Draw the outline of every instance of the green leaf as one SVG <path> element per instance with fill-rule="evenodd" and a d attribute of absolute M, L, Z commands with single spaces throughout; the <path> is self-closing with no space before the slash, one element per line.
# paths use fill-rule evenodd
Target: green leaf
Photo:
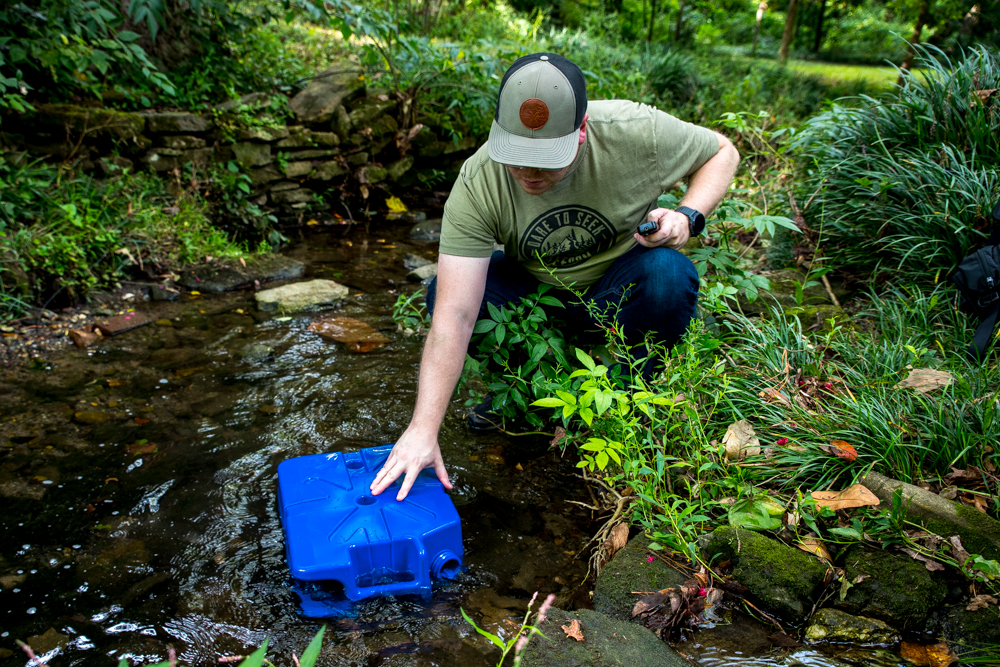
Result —
<path fill-rule="evenodd" d="M 506 326 L 502 324 L 499 324 L 495 327 L 494 332 L 496 337 L 497 345 L 502 345 L 506 335 Z"/>
<path fill-rule="evenodd" d="M 315 663 L 319 656 L 322 646 L 322 640 L 326 626 L 324 624 L 314 637 L 302 655 L 300 662 L 300 667 L 314 667 Z"/>
<path fill-rule="evenodd" d="M 604 392 L 597 390 L 594 395 L 596 411 L 598 415 L 604 414 L 612 404 L 612 397 L 610 392 Z"/>
<path fill-rule="evenodd" d="M 551 296 L 544 296 L 539 299 L 539 302 L 543 304 L 554 307 L 565 308 L 565 306 L 560 300 L 555 297 Z"/>
<path fill-rule="evenodd" d="M 239 667 L 261 667 L 265 657 L 268 641 L 266 638 L 262 646 L 240 663 Z"/>
<path fill-rule="evenodd" d="M 580 361 L 586 368 L 592 371 L 594 370 L 596 365 L 593 359 L 585 352 L 581 348 L 576 348 L 575 353 L 577 357 Z"/>
<path fill-rule="evenodd" d="M 862 534 L 857 530 L 851 527 L 837 527 L 829 529 L 829 532 L 836 535 L 861 541 L 863 538 Z"/>
<path fill-rule="evenodd" d="M 593 411 L 588 407 L 584 407 L 579 410 L 580 417 L 586 422 L 588 426 L 591 426 L 594 415 Z"/>
<path fill-rule="evenodd" d="M 498 322 L 502 321 L 502 318 L 499 309 L 493 304 L 487 301 L 487 309 L 492 319 Z"/>
<path fill-rule="evenodd" d="M 556 390 L 556 394 L 567 404 L 572 405 L 576 405 L 577 403 L 576 397 L 572 394 L 568 392 L 561 390 Z"/>
<path fill-rule="evenodd" d="M 606 452 L 602 451 L 597 454 L 595 458 L 597 465 L 601 470 L 605 469 L 609 461 L 609 457 Z"/>
<path fill-rule="evenodd" d="M 117 38 L 126 43 L 135 41 L 139 38 L 138 34 L 134 32 L 125 30 L 127 31 L 122 31 L 117 34 Z"/>
<path fill-rule="evenodd" d="M 563 408 L 563 417 L 566 418 L 570 417 L 576 410 L 576 406 L 567 404 Z"/>
<path fill-rule="evenodd" d="M 478 334 L 485 333 L 490 331 L 497 326 L 497 322 L 493 320 L 484 319 L 476 322 L 473 331 L 474 334 Z"/>
<path fill-rule="evenodd" d="M 781 526 L 781 516 L 772 516 L 755 501 L 748 499 L 743 499 L 735 502 L 728 511 L 728 523 L 735 528 L 746 528 L 752 530 L 778 530 Z"/>
<path fill-rule="evenodd" d="M 460 611 L 465 621 L 473 627 L 475 631 L 490 640 L 495 645 L 503 651 L 506 647 L 502 641 L 498 636 L 493 634 L 478 627 L 475 623 L 460 606 Z"/>
<path fill-rule="evenodd" d="M 565 402 L 555 397 L 546 397 L 536 400 L 530 404 L 534 406 L 553 408 L 565 406 Z"/>
<path fill-rule="evenodd" d="M 533 348 L 531 352 L 530 359 L 532 363 L 536 363 L 542 359 L 548 350 L 548 343 L 543 341 L 536 344 Z"/>

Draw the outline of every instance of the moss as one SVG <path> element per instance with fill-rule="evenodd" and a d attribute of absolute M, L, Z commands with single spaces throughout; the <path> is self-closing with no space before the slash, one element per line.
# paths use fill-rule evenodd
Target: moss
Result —
<path fill-rule="evenodd" d="M 522 654 L 521 667 L 576 667 L 582 665 L 597 667 L 624 665 L 631 667 L 688 667 L 689 663 L 681 657 L 649 630 L 640 626 L 620 621 L 591 610 L 580 610 L 570 613 L 553 607 L 540 628 L 546 638 L 534 637 Z M 578 641 L 567 636 L 561 627 L 569 624 L 574 620 L 578 620 L 584 641 Z"/>
<path fill-rule="evenodd" d="M 811 609 L 813 601 L 823 585 L 826 567 L 817 560 L 797 549 L 752 531 L 736 529 L 726 526 L 715 530 L 709 543 L 705 549 L 705 555 L 716 563 L 730 559 L 735 565 L 733 576 L 749 590 L 760 602 L 763 608 L 785 619 L 793 621 L 801 620 Z"/>
<path fill-rule="evenodd" d="M 852 613 L 881 619 L 902 630 L 919 631 L 923 626 L 929 614 L 942 603 L 947 593 L 945 585 L 933 578 L 923 565 L 905 556 L 888 552 L 855 547 L 848 550 L 844 560 L 847 579 L 854 582 L 860 575 L 865 577 L 862 581 L 852 586 L 844 600 L 835 602 L 835 606 Z"/>
<path fill-rule="evenodd" d="M 594 591 L 594 606 L 595 610 L 621 620 L 630 620 L 632 609 L 640 597 L 631 593 L 634 591 L 655 591 L 677 586 L 688 578 L 657 559 L 649 563 L 648 558 L 651 553 L 646 547 L 651 541 L 642 534 L 634 538 L 603 567 L 596 581 Z"/>
<path fill-rule="evenodd" d="M 131 139 L 141 134 L 147 124 L 142 114 L 119 111 L 110 109 L 85 107 L 68 104 L 49 104 L 38 107 L 38 116 L 40 120 L 69 127 L 71 131 L 78 133 L 86 131 L 90 134 L 104 134 L 123 139 Z"/>
<path fill-rule="evenodd" d="M 976 648 L 1000 647 L 1000 611 L 995 607 L 989 607 L 973 612 L 966 611 L 964 603 L 940 611 L 931 630 L 943 636 L 960 656 L 968 653 L 975 656 Z"/>

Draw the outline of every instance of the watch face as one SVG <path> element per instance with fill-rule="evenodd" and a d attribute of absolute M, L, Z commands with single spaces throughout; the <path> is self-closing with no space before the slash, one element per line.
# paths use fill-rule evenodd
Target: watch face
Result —
<path fill-rule="evenodd" d="M 679 207 L 677 210 L 687 216 L 689 220 L 689 227 L 691 236 L 696 236 L 702 233 L 705 227 L 706 222 L 703 214 L 697 210 L 686 207 Z"/>

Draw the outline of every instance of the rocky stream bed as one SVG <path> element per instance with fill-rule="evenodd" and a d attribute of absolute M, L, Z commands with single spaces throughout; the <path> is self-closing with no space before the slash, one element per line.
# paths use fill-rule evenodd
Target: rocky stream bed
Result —
<path fill-rule="evenodd" d="M 135 664 L 159 662 L 173 646 L 182 664 L 214 665 L 220 656 L 248 653 L 268 637 L 272 662 L 290 666 L 321 624 L 302 616 L 290 584 L 275 496 L 277 464 L 290 457 L 391 443 L 407 424 L 414 400 L 421 338 L 400 333 L 390 317 L 398 292 L 412 290 L 408 266 L 435 261 L 433 225 L 422 224 L 412 239 L 409 226 L 397 224 L 349 234 L 314 234 L 284 253 L 302 267 L 282 277 L 294 281 L 334 281 L 341 287 L 328 300 L 336 315 L 367 322 L 389 342 L 361 355 L 307 328 L 332 311 L 289 314 L 283 309 L 269 310 L 252 288 L 215 293 L 206 288 L 208 273 L 177 287 L 170 300 L 134 287 L 128 300 L 101 307 L 134 310 L 150 323 L 80 348 L 64 346 L 29 364 L 9 364 L 0 383 L 0 526 L 0 666 L 27 664 L 14 639 L 28 640 L 41 658 L 53 665 L 112 665 L 125 656 Z M 466 568 L 455 581 L 437 583 L 431 601 L 408 597 L 377 599 L 360 604 L 350 618 L 330 619 L 320 665 L 493 665 L 499 653 L 461 619 L 461 606 L 483 627 L 510 638 L 533 592 L 556 594 L 556 607 L 543 629 L 551 640 L 535 639 L 522 665 L 905 665 L 893 647 L 907 623 L 937 618 L 939 632 L 948 633 L 948 614 L 961 594 L 917 571 L 901 586 L 915 591 L 917 580 L 929 579 L 916 603 L 891 598 L 885 578 L 868 594 L 861 584 L 836 613 L 880 617 L 911 614 L 889 628 L 865 624 L 867 646 L 844 644 L 850 637 L 829 633 L 793 647 L 775 644 L 772 628 L 727 605 L 713 611 L 705 628 L 685 634 L 672 648 L 629 620 L 637 592 L 675 586 L 683 577 L 650 556 L 640 535 L 605 566 L 596 584 L 588 568 L 588 542 L 601 523 L 588 511 L 567 501 L 590 501 L 571 457 L 561 458 L 541 436 L 472 435 L 464 423 L 462 402 L 455 400 L 442 429 L 441 445 L 455 489 L 451 495 L 462 519 Z M 749 573 L 741 580 L 778 615 L 801 613 L 823 583 L 826 568 L 799 551 L 804 564 L 786 563 L 758 584 Z M 749 572 L 761 573 L 744 548 L 759 536 L 729 537 L 721 530 L 707 546 Z M 94 321 L 93 311 L 57 315 L 54 328 Z M 800 590 L 786 599 L 767 588 L 782 576 Z M 586 641 L 570 640 L 560 628 L 576 618 Z M 828 627 L 847 622 L 835 616 Z"/>

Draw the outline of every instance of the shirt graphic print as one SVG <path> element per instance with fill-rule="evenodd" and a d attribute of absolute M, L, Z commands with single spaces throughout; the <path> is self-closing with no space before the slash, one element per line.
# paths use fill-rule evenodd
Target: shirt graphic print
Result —
<path fill-rule="evenodd" d="M 616 231 L 614 225 L 598 211 L 587 206 L 569 205 L 550 209 L 531 222 L 521 237 L 517 254 L 524 259 L 541 257 L 546 265 L 556 268 L 563 268 L 577 265 L 598 254 L 609 250 L 616 242 Z"/>

